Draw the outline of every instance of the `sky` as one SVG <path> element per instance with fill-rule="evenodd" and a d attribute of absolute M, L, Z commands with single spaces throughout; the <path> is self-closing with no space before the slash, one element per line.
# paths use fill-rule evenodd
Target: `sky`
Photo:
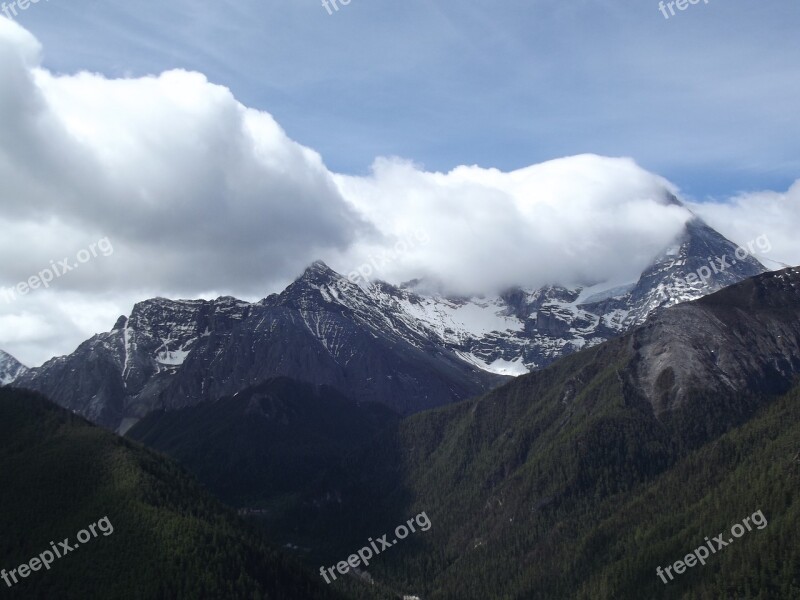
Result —
<path fill-rule="evenodd" d="M 153 296 L 193 298 L 227 294 L 254 300 L 281 289 L 318 257 L 345 275 L 368 264 L 380 264 L 379 277 L 396 283 L 417 276 L 437 281 L 448 294 L 494 293 L 505 286 L 588 280 L 628 281 L 679 232 L 690 212 L 662 203 L 664 189 L 679 196 L 689 208 L 738 244 L 769 234 L 775 263 L 798 264 L 800 253 L 795 240 L 800 220 L 800 7 L 795 0 L 703 0 L 665 18 L 657 2 L 510 0 L 502 4 L 425 1 L 354 0 L 330 12 L 316 0 L 196 3 L 42 0 L 0 21 L 0 247 L 0 347 L 31 366 L 72 350 L 91 334 L 106 330 L 136 302 Z M 53 282 L 10 297 L 3 292 L 50 268 Z"/>

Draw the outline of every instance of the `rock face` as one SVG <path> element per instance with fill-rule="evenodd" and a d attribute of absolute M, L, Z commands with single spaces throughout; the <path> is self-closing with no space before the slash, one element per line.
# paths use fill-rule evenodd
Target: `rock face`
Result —
<path fill-rule="evenodd" d="M 785 393 L 792 387 L 795 378 L 800 371 L 800 268 L 791 268 L 779 272 L 767 273 L 692 303 L 674 307 L 660 313 L 632 334 L 630 343 L 636 354 L 632 366 L 632 379 L 652 404 L 657 414 L 675 409 L 697 400 L 697 390 L 701 388 L 707 397 L 726 398 L 742 395 L 773 395 Z"/>
<path fill-rule="evenodd" d="M 23 374 L 27 371 L 27 368 L 18 361 L 12 356 L 0 349 L 0 385 L 7 385 L 12 383 Z"/>
<path fill-rule="evenodd" d="M 135 305 L 130 317 L 121 317 L 110 332 L 97 335 L 85 342 L 71 355 L 50 360 L 41 367 L 29 370 L 14 385 L 40 391 L 62 406 L 75 411 L 97 423 L 114 429 L 123 423 L 123 419 L 139 417 L 164 403 L 163 393 L 186 357 L 197 344 L 214 332 L 218 336 L 227 336 L 247 316 L 250 305 L 231 298 L 221 298 L 215 301 L 173 301 L 158 298 Z"/>
<path fill-rule="evenodd" d="M 569 333 L 573 320 L 573 316 L 569 311 L 562 309 L 557 305 L 544 305 L 537 313 L 535 323 L 534 331 L 546 336 L 557 338 L 567 335 Z"/>

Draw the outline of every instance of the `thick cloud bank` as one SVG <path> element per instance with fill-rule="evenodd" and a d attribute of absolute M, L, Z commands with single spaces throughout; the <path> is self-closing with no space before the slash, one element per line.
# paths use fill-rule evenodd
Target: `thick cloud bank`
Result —
<path fill-rule="evenodd" d="M 0 170 L 3 225 L 4 284 L 36 272 L 52 258 L 77 250 L 85 242 L 107 235 L 115 245 L 115 260 L 105 268 L 87 269 L 58 283 L 67 288 L 100 289 L 106 286 L 149 289 L 166 288 L 190 293 L 208 289 L 235 289 L 256 295 L 277 279 L 291 277 L 317 254 L 345 249 L 370 229 L 342 197 L 318 154 L 290 140 L 269 114 L 243 107 L 226 88 L 210 84 L 202 74 L 173 71 L 149 78 L 112 80 L 88 72 L 61 77 L 39 68 L 40 48 L 35 39 L 8 20 L 0 19 Z M 34 244 L 26 233 L 38 230 Z"/>
<path fill-rule="evenodd" d="M 404 239 L 405 232 L 424 231 L 430 241 L 419 245 L 400 260 L 388 262 L 384 269 L 387 279 L 396 280 L 422 276 L 441 283 L 447 291 L 466 294 L 497 291 L 512 285 L 537 286 L 552 283 L 627 281 L 638 276 L 644 266 L 680 232 L 690 212 L 665 202 L 669 186 L 664 180 L 639 168 L 632 160 L 583 155 L 548 162 L 509 173 L 475 167 L 460 167 L 447 174 L 426 172 L 410 163 L 399 160 L 380 159 L 375 163 L 371 177 L 336 176 L 343 193 L 371 223 L 394 239 Z M 371 254 L 381 254 L 381 245 L 376 245 Z"/>

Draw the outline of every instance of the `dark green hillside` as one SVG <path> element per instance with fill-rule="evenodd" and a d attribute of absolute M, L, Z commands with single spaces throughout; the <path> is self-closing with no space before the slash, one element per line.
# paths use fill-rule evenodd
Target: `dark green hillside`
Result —
<path fill-rule="evenodd" d="M 610 343 L 563 359 L 548 369 L 519 379 L 476 401 L 419 415 L 404 421 L 392 445 L 404 449 L 396 460 L 386 456 L 377 447 L 367 454 L 359 470 L 376 475 L 363 487 L 388 489 L 387 472 L 402 473 L 404 483 L 388 494 L 384 502 L 395 514 L 427 510 L 434 524 L 426 549 L 438 548 L 432 555 L 422 551 L 406 558 L 402 575 L 387 564 L 385 577 L 403 576 L 403 582 L 434 581 L 431 598 L 514 598 L 519 592 L 533 593 L 524 582 L 538 564 L 549 564 L 536 577 L 537 587 L 547 591 L 541 598 L 566 597 L 562 582 L 576 581 L 568 567 L 573 549 L 566 524 L 577 515 L 597 515 L 595 507 L 608 497 L 631 492 L 669 467 L 678 457 L 670 432 L 655 419 L 648 404 L 627 389 L 620 373 L 629 354 L 625 342 Z"/>
<path fill-rule="evenodd" d="M 520 436 L 521 426 L 491 441 L 480 440 L 469 420 L 482 409 L 471 407 L 453 429 L 461 432 L 444 434 L 445 440 L 458 439 L 474 467 L 452 462 L 455 443 L 424 456 L 433 415 L 420 415 L 405 425 L 403 445 L 422 451 L 408 457 L 413 461 L 408 479 L 416 495 L 416 508 L 425 508 L 434 524 L 426 548 L 385 565 L 379 576 L 398 581 L 431 581 L 426 599 L 465 598 L 580 598 L 585 600 L 631 598 L 742 599 L 800 599 L 800 388 L 761 411 L 747 423 L 691 452 L 658 475 L 649 475 L 648 457 L 660 461 L 663 450 L 644 434 L 645 420 L 608 416 L 600 420 L 597 431 L 536 450 L 526 462 L 515 469 L 501 439 Z M 762 531 L 754 530 L 709 560 L 705 567 L 696 567 L 666 586 L 656 575 L 656 567 L 669 566 L 712 537 L 760 509 L 770 522 Z"/>
<path fill-rule="evenodd" d="M 10 589 L 0 580 L 2 597 L 32 599 L 249 599 L 339 599 L 311 573 L 264 545 L 259 534 L 253 531 L 199 487 L 173 463 L 101 429 L 31 393 L 0 389 L 0 474 L 3 490 L 0 500 L 0 569 L 13 570 L 67 537 L 73 542 L 78 531 L 106 516 L 115 530 L 108 537 L 100 535 L 52 564 L 51 569 L 34 572 Z"/>
<path fill-rule="evenodd" d="M 647 597 L 701 599 L 728 598 L 789 599 L 800 598 L 800 388 L 796 388 L 745 425 L 732 431 L 691 454 L 632 498 L 613 498 L 607 504 L 614 514 L 585 532 L 576 545 L 575 569 L 592 575 L 584 578 L 577 597 L 587 599 L 633 596 L 644 591 Z M 670 565 L 722 531 L 729 540 L 731 527 L 760 509 L 769 523 L 761 530 L 755 529 L 709 558 L 705 566 L 696 566 L 666 585 L 656 575 L 656 567 Z"/>
<path fill-rule="evenodd" d="M 127 436 L 179 460 L 215 494 L 234 506 L 261 509 L 292 502 L 301 489 L 325 494 L 325 489 L 315 489 L 313 484 L 324 472 L 328 479 L 342 478 L 347 457 L 373 439 L 388 427 L 396 425 L 400 418 L 390 408 L 374 403 L 355 403 L 328 386 L 317 386 L 284 378 L 274 378 L 228 398 L 174 411 L 151 413 L 129 431 Z"/>
<path fill-rule="evenodd" d="M 347 484 L 354 475 L 351 459 L 371 443 L 382 444 L 384 432 L 396 429 L 400 418 L 388 408 L 375 403 L 355 403 L 328 386 L 316 386 L 284 378 L 275 378 L 228 398 L 175 411 L 150 414 L 128 432 L 128 436 L 178 460 L 216 495 L 235 507 L 246 509 L 255 516 L 273 543 L 280 546 L 291 544 L 303 557 L 316 562 L 323 557 L 336 556 L 337 562 L 362 545 L 368 536 L 361 535 L 376 506 L 370 506 L 366 496 Z M 370 507 L 366 511 L 361 508 L 365 502 Z"/>

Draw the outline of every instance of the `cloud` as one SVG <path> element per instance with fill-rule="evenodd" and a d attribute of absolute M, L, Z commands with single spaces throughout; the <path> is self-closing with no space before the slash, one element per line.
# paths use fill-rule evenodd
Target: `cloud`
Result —
<path fill-rule="evenodd" d="M 423 276 L 440 283 L 447 292 L 462 294 L 497 292 L 514 285 L 539 286 L 551 283 L 587 283 L 635 280 L 654 256 L 674 239 L 690 215 L 686 210 L 663 202 L 671 188 L 668 182 L 638 167 L 632 159 L 583 155 L 555 160 L 508 173 L 477 167 L 459 167 L 448 173 L 432 173 L 401 159 L 378 159 L 370 177 L 336 176 L 343 194 L 390 240 L 403 240 L 421 230 L 429 240 L 386 264 L 377 275 L 393 281 Z M 361 264 L 385 250 L 385 244 L 361 240 L 350 254 L 354 264 Z"/>
<path fill-rule="evenodd" d="M 24 303 L 20 302 L 4 309 L 0 300 L 0 337 L 3 347 L 27 366 L 37 366 L 54 355 L 71 352 L 82 342 L 97 332 L 110 330 L 120 313 L 120 307 L 127 304 L 127 298 L 110 294 L 96 295 L 85 295 L 78 292 L 66 292 L 56 293 L 44 291 L 27 297 Z"/>
<path fill-rule="evenodd" d="M 764 258 L 793 266 L 800 264 L 800 247 L 797 243 L 797 233 L 800 229 L 800 180 L 796 180 L 786 192 L 765 191 L 741 193 L 730 199 L 691 203 L 692 210 L 701 216 L 713 227 L 737 243 L 745 244 L 765 234 L 770 241 L 772 248 Z M 767 261 L 767 266 L 775 268 L 780 266 Z"/>
<path fill-rule="evenodd" d="M 98 291 L 111 285 L 119 289 L 159 288 L 194 294 L 199 289 L 235 287 L 242 293 L 257 293 L 282 278 L 290 277 L 315 257 L 333 249 L 344 249 L 369 228 L 342 198 L 319 154 L 291 140 L 269 114 L 245 107 L 226 88 L 209 83 L 202 74 L 176 70 L 137 79 L 108 79 L 97 74 L 56 75 L 39 67 L 40 45 L 16 24 L 0 18 L 0 178 L 4 183 L 0 198 L 9 238 L 2 243 L 17 272 L 36 272 L 54 256 L 53 241 L 69 239 L 73 245 L 81 231 L 88 240 L 108 235 L 117 249 L 114 273 L 98 271 L 96 279 L 64 279 L 63 286 Z M 51 241 L 33 247 L 22 233 L 37 228 L 51 230 Z M 73 249 L 64 244 L 61 254 Z"/>
<path fill-rule="evenodd" d="M 175 69 L 151 76 L 115 79 L 94 73 L 58 74 L 42 68 L 40 42 L 18 25 L 0 17 L 0 218 L 1 286 L 11 287 L 107 236 L 115 251 L 58 278 L 48 290 L 36 290 L 7 305 L 0 298 L 0 346 L 30 365 L 71 350 L 90 334 L 110 328 L 117 315 L 129 312 L 134 302 L 153 296 L 205 298 L 228 294 L 255 300 L 281 288 L 318 257 L 345 274 L 369 264 L 374 276 L 395 283 L 420 277 L 450 294 L 491 294 L 513 285 L 533 287 L 550 283 L 621 283 L 635 280 L 645 265 L 680 231 L 690 213 L 662 200 L 675 189 L 668 181 L 639 167 L 633 160 L 586 154 L 549 161 L 510 172 L 464 165 L 445 173 L 433 172 L 402 158 L 378 158 L 366 177 L 331 173 L 318 153 L 292 140 L 269 113 L 242 105 L 228 88 L 213 84 L 201 73 Z M 755 211 L 756 200 L 742 196 L 729 205 L 700 207 L 716 223 L 733 227 L 736 219 Z M 780 213 L 797 204 L 796 190 L 783 198 L 758 195 L 776 210 L 773 226 L 781 223 Z"/>

